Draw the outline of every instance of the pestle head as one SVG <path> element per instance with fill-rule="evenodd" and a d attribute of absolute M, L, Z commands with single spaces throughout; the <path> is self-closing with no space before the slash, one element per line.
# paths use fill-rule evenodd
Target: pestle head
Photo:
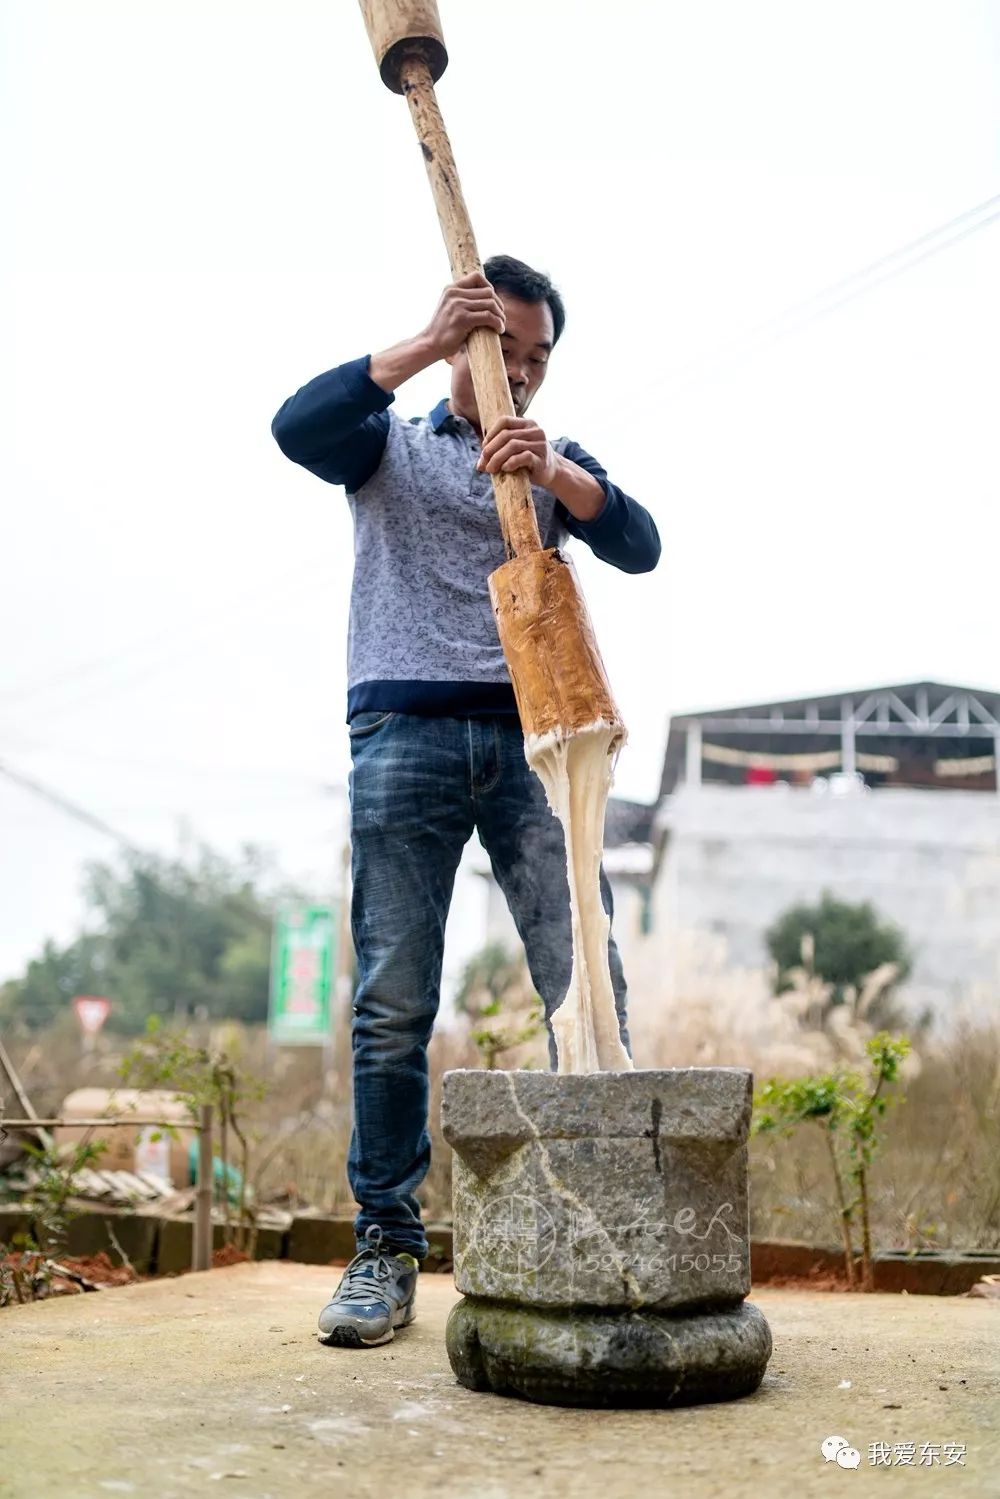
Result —
<path fill-rule="evenodd" d="M 566 554 L 557 549 L 526 553 L 507 562 L 491 574 L 488 581 L 498 633 L 512 681 L 525 736 L 570 736 L 601 724 L 613 730 L 609 746 L 614 754 L 627 737 L 609 684 L 574 567 Z"/>
<path fill-rule="evenodd" d="M 360 0 L 363 16 L 382 80 L 391 91 L 403 94 L 401 71 L 404 62 L 414 59 L 425 61 L 435 84 L 442 75 L 448 62 L 441 24 L 435 0 Z"/>

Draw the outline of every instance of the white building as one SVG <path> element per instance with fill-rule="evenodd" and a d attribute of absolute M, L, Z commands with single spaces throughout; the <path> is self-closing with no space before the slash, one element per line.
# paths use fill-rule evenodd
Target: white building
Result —
<path fill-rule="evenodd" d="M 880 915 L 901 927 L 913 952 L 913 969 L 903 995 L 916 1009 L 931 1008 L 942 1020 L 961 1011 L 1000 1015 L 1000 694 L 926 682 L 819 698 L 684 714 L 671 721 L 659 798 L 654 808 L 613 801 L 609 810 L 605 863 L 616 894 L 616 935 L 636 998 L 648 987 L 666 999 L 682 999 L 727 970 L 762 970 L 769 962 L 764 932 L 788 907 L 829 893 L 850 902 L 871 901 Z M 512 930 L 499 892 L 490 899 L 490 940 L 512 940 Z"/>

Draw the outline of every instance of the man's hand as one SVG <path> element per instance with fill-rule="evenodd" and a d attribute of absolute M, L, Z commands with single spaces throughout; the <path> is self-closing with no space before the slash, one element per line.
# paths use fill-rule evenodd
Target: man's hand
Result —
<path fill-rule="evenodd" d="M 549 443 L 544 432 L 532 419 L 513 416 L 504 416 L 494 423 L 485 436 L 477 466 L 478 471 L 492 474 L 527 469 L 531 484 L 551 489 L 556 481 L 559 470 L 559 457 Z"/>
<path fill-rule="evenodd" d="M 504 333 L 505 325 L 503 306 L 492 286 L 481 273 L 473 273 L 457 281 L 445 289 L 432 318 L 422 336 L 434 358 L 439 359 L 456 354 L 473 329 L 479 327 L 490 328 L 498 334 Z"/>
<path fill-rule="evenodd" d="M 369 376 L 382 390 L 391 393 L 413 376 L 444 358 L 456 354 L 474 328 L 486 326 L 499 334 L 504 331 L 505 323 L 502 304 L 488 281 L 480 273 L 473 273 L 452 284 L 444 291 L 431 321 L 421 333 L 370 357 Z"/>
<path fill-rule="evenodd" d="M 593 476 L 577 464 L 560 455 L 552 448 L 540 427 L 532 419 L 506 415 L 492 425 L 483 442 L 481 454 L 476 466 L 478 471 L 493 474 L 526 469 L 531 483 L 547 489 L 556 496 L 574 517 L 583 522 L 592 522 L 602 513 L 606 502 L 606 491 Z"/>

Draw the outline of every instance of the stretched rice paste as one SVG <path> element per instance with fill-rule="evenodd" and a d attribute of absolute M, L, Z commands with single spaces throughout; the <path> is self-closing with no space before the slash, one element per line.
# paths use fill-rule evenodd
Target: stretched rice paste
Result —
<path fill-rule="evenodd" d="M 622 730 L 602 720 L 567 736 L 557 730 L 541 735 L 527 734 L 524 745 L 528 763 L 541 779 L 549 805 L 564 827 L 572 927 L 573 959 L 569 990 L 552 1018 L 560 1073 L 632 1070 L 633 1065 L 621 1041 L 608 960 L 609 921 L 600 895 L 600 875 L 606 807 L 612 779 L 612 757 L 622 738 Z"/>

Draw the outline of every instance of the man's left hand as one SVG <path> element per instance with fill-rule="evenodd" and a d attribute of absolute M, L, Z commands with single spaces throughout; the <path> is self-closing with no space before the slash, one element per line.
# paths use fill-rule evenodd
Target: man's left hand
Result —
<path fill-rule="evenodd" d="M 491 426 L 485 436 L 477 466 L 478 471 L 493 474 L 524 469 L 528 471 L 530 482 L 543 487 L 551 487 L 558 473 L 559 459 L 542 430 L 533 420 L 514 416 L 504 416 Z"/>

